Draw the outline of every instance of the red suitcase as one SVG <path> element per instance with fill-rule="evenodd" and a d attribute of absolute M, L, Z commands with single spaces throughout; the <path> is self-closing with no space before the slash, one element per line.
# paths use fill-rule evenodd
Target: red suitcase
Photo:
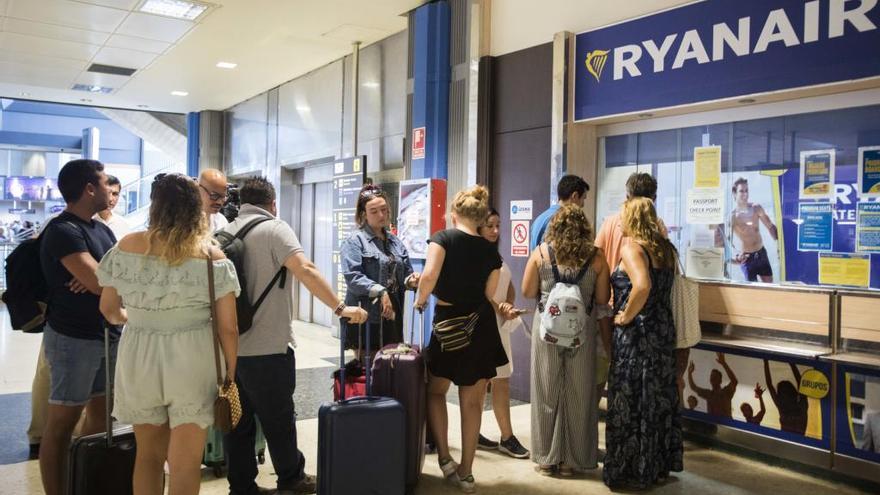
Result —
<path fill-rule="evenodd" d="M 405 425 L 406 457 L 406 490 L 411 491 L 417 483 L 422 470 L 425 458 L 426 412 L 426 370 L 424 361 L 421 355 L 421 345 L 414 345 L 413 330 L 410 334 L 410 343 L 392 344 L 384 346 L 378 351 L 372 366 L 372 390 L 374 395 L 393 398 L 402 404 L 406 414 Z M 423 314 L 419 312 L 420 317 L 419 334 L 422 335 Z M 383 331 L 380 325 L 380 336 Z"/>

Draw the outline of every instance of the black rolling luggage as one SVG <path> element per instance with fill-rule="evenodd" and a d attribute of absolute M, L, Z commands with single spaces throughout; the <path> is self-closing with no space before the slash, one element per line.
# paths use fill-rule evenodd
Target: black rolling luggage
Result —
<path fill-rule="evenodd" d="M 133 493 L 132 483 L 136 452 L 135 437 L 131 426 L 121 426 L 116 428 L 108 428 L 108 432 L 85 436 L 77 438 L 71 443 L 69 459 L 68 490 L 66 495 L 129 495 Z M 111 425 L 110 409 L 112 401 L 113 384 L 109 364 L 109 331 L 105 327 L 105 358 L 107 362 L 106 370 L 107 402 L 106 418 L 107 424 Z"/>
<path fill-rule="evenodd" d="M 406 416 L 402 405 L 394 399 L 370 396 L 371 386 L 371 373 L 368 353 L 366 353 L 366 385 L 367 395 L 345 399 L 345 387 L 340 401 L 322 404 L 319 411 L 318 440 L 318 495 L 401 495 L 405 493 L 405 426 Z M 344 338 L 340 338 L 340 349 L 341 379 L 344 384 Z M 368 322 L 367 331 L 367 348 L 370 348 Z"/>

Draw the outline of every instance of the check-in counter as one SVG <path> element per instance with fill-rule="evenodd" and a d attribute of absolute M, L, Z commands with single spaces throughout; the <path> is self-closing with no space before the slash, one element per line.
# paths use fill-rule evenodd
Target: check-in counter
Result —
<path fill-rule="evenodd" d="M 831 468 L 834 430 L 833 364 L 819 359 L 834 352 L 834 329 L 837 322 L 837 298 L 834 289 L 712 282 L 700 284 L 700 315 L 703 334 L 701 343 L 690 351 L 683 396 L 684 416 L 696 431 L 706 431 L 705 424 L 713 425 L 709 430 L 720 441 L 823 468 Z"/>
<path fill-rule="evenodd" d="M 835 407 L 836 425 L 833 458 L 834 469 L 853 476 L 864 478 L 880 483 L 880 294 L 876 291 L 853 291 L 839 290 L 836 294 L 839 311 L 837 324 L 835 328 L 834 352 L 820 357 L 825 361 L 832 363 L 835 377 Z"/>

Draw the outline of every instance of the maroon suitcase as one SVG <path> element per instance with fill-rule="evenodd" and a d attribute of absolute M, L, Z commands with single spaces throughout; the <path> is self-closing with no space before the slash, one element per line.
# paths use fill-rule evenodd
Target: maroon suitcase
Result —
<path fill-rule="evenodd" d="M 394 398 L 403 405 L 406 415 L 405 439 L 406 445 L 406 484 L 408 492 L 412 491 L 419 479 L 425 459 L 426 391 L 426 370 L 424 361 L 421 355 L 421 346 L 415 345 L 411 331 L 409 343 L 384 345 L 377 353 L 372 368 L 373 385 L 372 390 L 374 395 Z M 423 324 L 423 314 L 419 311 L 420 320 Z M 380 335 L 382 335 L 382 327 L 380 322 Z"/>

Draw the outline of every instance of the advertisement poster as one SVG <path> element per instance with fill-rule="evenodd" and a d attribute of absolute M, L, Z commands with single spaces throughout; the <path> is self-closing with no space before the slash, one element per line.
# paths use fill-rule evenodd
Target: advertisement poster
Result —
<path fill-rule="evenodd" d="M 694 166 L 695 174 L 693 187 L 698 188 L 720 188 L 721 166 L 721 146 L 706 146 L 704 147 L 694 147 Z"/>
<path fill-rule="evenodd" d="M 723 195 L 720 188 L 699 188 L 695 189 L 689 189 L 687 193 L 687 222 L 692 225 L 701 224 L 721 224 L 723 221 L 723 216 L 724 204 Z"/>
<path fill-rule="evenodd" d="M 880 463 L 880 371 L 846 366 L 840 366 L 838 370 L 838 378 L 837 451 L 844 454 Z"/>
<path fill-rule="evenodd" d="M 834 194 L 835 174 L 835 149 L 804 151 L 800 153 L 800 184 L 799 195 L 800 199 L 832 199 Z"/>
<path fill-rule="evenodd" d="M 723 248 L 689 248 L 687 251 L 685 272 L 687 276 L 691 278 L 708 279 L 723 279 L 724 275 L 724 265 L 723 260 L 724 252 Z"/>
<path fill-rule="evenodd" d="M 819 283 L 826 285 L 835 285 L 857 287 L 868 287 L 870 282 L 870 255 L 865 255 L 838 253 L 819 253 Z"/>
<path fill-rule="evenodd" d="M 776 179 L 773 171 L 733 173 L 729 177 L 733 202 L 725 225 L 726 239 L 730 247 L 730 267 L 728 275 L 731 280 L 769 283 L 781 280 L 780 273 L 779 247 L 782 243 L 779 238 L 779 211 L 777 198 L 774 186 Z"/>
<path fill-rule="evenodd" d="M 414 180 L 400 182 L 398 222 L 398 236 L 408 250 L 410 258 L 417 259 L 425 259 L 427 251 L 427 241 L 430 236 L 430 228 L 431 208 L 429 195 L 430 191 L 430 180 Z"/>
<path fill-rule="evenodd" d="M 63 199 L 60 191 L 57 185 L 57 180 L 43 177 L 13 177 L 6 178 L 5 185 L 5 199 L 10 200 L 33 201 L 62 201 Z"/>
<path fill-rule="evenodd" d="M 860 147 L 858 150 L 858 196 L 863 199 L 880 197 L 880 146 L 872 146 L 870 147 Z"/>
<path fill-rule="evenodd" d="M 831 203 L 800 203 L 799 208 L 798 251 L 831 251 L 833 244 L 833 212 Z"/>
<path fill-rule="evenodd" d="M 831 435 L 830 426 L 831 399 L 830 390 L 831 365 L 819 361 L 794 358 L 784 362 L 782 357 L 753 351 L 732 351 L 726 348 L 702 344 L 691 350 L 685 375 L 684 414 L 693 418 L 734 427 L 821 448 L 829 448 Z"/>
<path fill-rule="evenodd" d="M 880 252 L 880 203 L 874 202 L 861 202 L 857 204 L 856 249 L 857 252 Z"/>

